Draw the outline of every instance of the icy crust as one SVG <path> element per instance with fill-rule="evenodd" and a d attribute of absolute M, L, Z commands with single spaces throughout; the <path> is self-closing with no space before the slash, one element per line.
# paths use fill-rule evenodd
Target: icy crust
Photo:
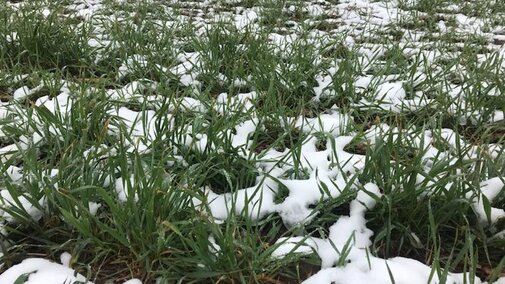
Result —
<path fill-rule="evenodd" d="M 307 236 L 280 238 L 271 257 L 281 258 L 290 253 L 316 253 L 322 260 L 322 269 L 304 283 L 391 283 L 391 277 L 397 283 L 439 283 L 439 277 L 430 267 L 415 260 L 400 257 L 385 259 L 372 256 L 369 252 L 373 232 L 366 227 L 365 211 L 373 208 L 381 193 L 374 183 L 362 185 L 354 179 L 366 165 L 366 156 L 344 151 L 346 145 L 361 137 L 352 131 L 352 116 L 334 107 L 314 118 L 304 117 L 278 118 L 308 135 L 296 158 L 291 148 L 280 151 L 269 149 L 259 154 L 251 153 L 251 134 L 255 132 L 259 123 L 254 111 L 254 102 L 262 95 L 254 91 L 233 96 L 226 93 L 219 94 L 214 105 L 208 105 L 198 100 L 201 84 L 197 79 L 203 70 L 202 54 L 181 51 L 176 54 L 177 63 L 172 66 L 163 66 L 139 54 L 131 54 L 119 67 L 116 79 L 124 79 L 129 75 L 151 66 L 173 76 L 179 84 L 191 88 L 193 92 L 187 96 L 166 102 L 162 95 L 144 95 L 156 92 L 157 82 L 145 79 L 129 82 L 122 87 L 105 90 L 105 96 L 112 102 L 105 111 L 111 119 L 107 126 L 107 133 L 118 138 L 126 137 L 127 152 L 148 153 L 153 141 L 161 138 L 158 129 L 175 130 L 172 121 L 175 112 L 205 113 L 212 108 L 222 114 L 248 113 L 233 129 L 223 133 L 244 157 L 252 156 L 258 160 L 257 169 L 260 174 L 255 185 L 232 193 L 217 194 L 209 188 L 201 188 L 205 198 L 194 200 L 194 204 L 207 211 L 216 222 L 224 222 L 232 214 L 246 214 L 255 221 L 273 213 L 280 215 L 286 227 L 303 226 L 318 217 L 312 206 L 350 190 L 357 196 L 351 203 L 349 215 L 340 216 L 329 229 L 329 237 L 324 239 Z M 355 76 L 352 87 L 362 98 L 351 105 L 358 110 L 369 109 L 399 113 L 435 106 L 436 102 L 424 90 L 409 94 L 406 88 L 420 86 L 427 78 L 423 65 L 460 56 L 461 51 L 443 52 L 435 48 L 423 49 L 424 31 L 406 30 L 398 44 L 405 58 L 419 60 L 417 71 L 410 74 L 369 75 L 375 66 L 383 64 L 382 58 L 393 45 L 373 43 L 356 44 L 373 37 L 377 30 L 398 23 L 398 19 L 412 17 L 397 1 L 344 0 L 335 5 L 322 1 L 306 3 L 302 10 L 312 18 L 303 24 L 315 23 L 314 18 L 328 16 L 327 22 L 335 28 L 327 32 L 312 30 L 306 38 L 299 37 L 300 23 L 289 21 L 291 29 L 281 28 L 268 35 L 269 46 L 285 57 L 292 46 L 300 41 L 319 47 L 329 44 L 335 36 L 342 37 L 342 45 L 357 52 L 362 73 Z M 423 165 L 426 172 L 440 164 L 451 166 L 459 159 L 470 161 L 485 154 L 495 159 L 504 151 L 499 144 L 487 145 L 483 148 L 468 143 L 452 130 L 401 130 L 377 123 L 364 133 L 364 138 L 371 147 L 387 138 L 406 139 L 423 152 Z M 41 113 L 33 112 L 29 118 L 19 104 L 39 92 L 45 86 L 41 84 L 33 87 L 22 86 L 13 91 L 13 103 L 0 103 L 0 119 L 15 118 L 12 126 L 25 129 L 27 134 L 14 143 L 0 148 L 0 160 L 3 164 L 10 163 L 31 147 L 42 147 L 47 134 L 58 138 L 67 128 L 44 125 Z M 241 32 L 260 30 L 261 11 L 258 7 L 246 8 L 238 6 L 233 12 L 219 12 L 215 1 L 186 2 L 185 6 L 194 8 L 196 16 L 175 15 L 173 21 L 158 22 L 160 29 L 174 26 L 180 23 L 194 25 L 197 35 L 204 36 L 207 29 L 217 22 L 230 22 Z M 125 22 L 135 12 L 118 11 L 112 15 L 107 14 L 106 5 L 99 0 L 72 1 L 67 8 L 85 21 L 93 24 L 93 32 L 87 44 L 96 51 L 96 61 L 102 60 L 102 51 L 122 45 L 107 34 L 107 21 Z M 69 255 L 62 255 L 62 265 L 42 259 L 28 259 L 0 274 L 0 283 L 13 283 L 21 275 L 29 273 L 26 283 L 38 283 L 87 281 L 71 268 Z M 461 114 L 461 110 L 472 106 L 467 97 L 475 86 L 443 82 L 439 86 L 451 102 L 449 113 L 459 116 L 459 124 L 495 123 L 504 120 L 503 110 L 492 110 L 490 115 L 483 116 L 483 109 Z M 504 189 L 504 177 L 493 177 L 483 181 L 478 188 L 468 190 L 467 197 L 480 221 L 488 227 L 505 217 L 504 209 L 488 207 Z M 486 31 L 487 20 L 456 13 L 453 30 L 462 35 L 474 34 L 488 39 L 489 53 L 476 55 L 480 67 L 497 57 L 505 59 L 505 47 L 490 43 L 503 38 L 498 27 L 493 31 Z M 1 188 L 0 196 L 0 235 L 5 224 L 16 221 L 9 210 L 20 209 L 36 221 L 42 217 L 47 206 L 45 198 L 37 200 L 26 191 L 14 197 L 9 190 Z M 34 106 L 47 110 L 62 122 L 67 122 L 76 99 L 70 82 L 62 81 L 59 95 L 54 98 L 44 96 L 37 99 Z M 333 78 L 339 70 L 338 59 L 329 69 L 315 76 L 314 102 L 335 95 L 334 87 L 345 89 L 346 85 L 334 86 Z M 223 150 L 210 145 L 207 136 L 193 125 L 187 125 L 176 142 L 198 151 L 210 147 L 217 151 Z M 119 201 L 136 200 L 138 196 L 128 196 L 135 181 L 131 175 L 125 178 L 107 178 L 102 186 L 113 188 Z M 30 181 L 30 176 L 23 173 L 22 167 L 9 166 L 6 173 L 12 183 L 22 188 L 23 181 Z M 447 283 L 481 282 L 465 274 L 449 274 Z M 482 82 L 481 88 L 488 97 L 502 96 L 502 92 L 490 82 Z M 289 179 L 285 174 L 293 169 L 295 164 L 308 173 L 307 179 Z M 233 81 L 234 86 L 247 86 L 251 78 L 229 78 L 219 73 L 219 81 Z M 100 151 L 112 156 L 113 149 L 90 149 L 82 154 L 92 159 Z M 43 174 L 56 189 L 57 169 L 49 169 Z M 145 102 L 146 110 L 130 110 L 126 105 L 132 102 Z M 211 235 L 208 240 L 211 252 L 218 253 L 220 246 Z M 436 23 L 441 35 L 450 28 L 444 19 Z M 450 71 L 464 78 L 466 70 L 461 66 L 453 66 Z M 317 145 L 320 133 L 325 133 L 325 150 L 319 150 Z M 419 175 L 417 181 L 419 186 L 434 183 Z M 95 214 L 101 205 L 89 202 L 90 213 Z M 275 201 L 282 188 L 288 191 L 283 201 Z M 24 4 L 7 2 L 8 7 L 19 10 Z M 296 7 L 287 6 L 282 11 L 294 14 Z M 20 38 L 13 33 L 7 40 L 14 43 Z M 174 159 L 186 165 L 184 158 L 175 154 Z M 165 8 L 167 14 L 175 14 L 168 4 Z M 458 11 L 460 7 L 448 6 L 443 9 Z M 18 82 L 26 78 L 27 74 L 11 81 Z M 416 1 L 400 1 L 414 6 Z M 44 8 L 41 13 L 47 16 L 50 11 Z M 141 283 L 134 279 L 124 283 Z M 100 90 L 89 89 L 90 95 Z M 504 232 L 495 235 L 504 239 Z M 167 112 L 159 110 L 168 105 Z M 444 144 L 444 150 L 435 145 Z M 503 277 L 497 283 L 505 282 Z"/>

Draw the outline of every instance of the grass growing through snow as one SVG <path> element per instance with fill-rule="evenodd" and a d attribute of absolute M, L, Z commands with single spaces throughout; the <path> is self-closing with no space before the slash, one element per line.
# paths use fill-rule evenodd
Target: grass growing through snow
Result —
<path fill-rule="evenodd" d="M 306 1 L 238 1 L 236 6 L 215 1 L 215 11 L 245 7 L 259 7 L 258 29 L 239 30 L 232 21 L 221 21 L 206 28 L 180 15 L 199 13 L 183 5 L 146 4 L 106 1 L 102 10 L 89 19 L 72 15 L 64 1 L 49 6 L 37 0 L 16 10 L 7 6 L 0 8 L 0 93 L 2 101 L 1 146 L 16 145 L 16 149 L 1 150 L 1 179 L 2 261 L 6 268 L 29 256 L 46 256 L 56 260 L 63 251 L 71 252 L 73 267 L 94 282 L 140 277 L 148 283 L 158 278 L 163 282 L 297 283 L 318 271 L 318 257 L 293 255 L 281 260 L 270 257 L 279 237 L 302 235 L 325 237 L 329 226 L 347 212 L 355 191 L 313 205 L 319 214 L 313 222 L 300 227 L 286 228 L 278 214 L 270 214 L 258 221 L 251 220 L 246 212 L 234 212 L 221 222 L 214 222 L 205 207 L 195 206 L 195 201 L 209 202 L 206 187 L 217 193 L 235 192 L 262 182 L 258 166 L 269 150 L 288 151 L 293 159 L 292 172 L 285 173 L 285 179 L 307 179 L 300 152 L 308 136 L 326 137 L 333 134 L 301 132 L 289 118 L 302 115 L 310 118 L 325 114 L 334 105 L 353 119 L 339 134 L 357 135 L 348 151 L 366 155 L 366 165 L 356 178 L 360 183 L 375 182 L 384 194 L 375 209 L 367 213 L 367 226 L 374 231 L 372 254 L 383 257 L 406 256 L 430 265 L 441 277 L 450 271 L 470 271 L 483 279 L 494 280 L 504 271 L 505 240 L 495 234 L 505 229 L 504 219 L 492 226 L 479 222 L 467 197 L 478 190 L 479 183 L 490 177 L 505 177 L 505 155 L 500 150 L 492 157 L 483 150 L 491 143 L 503 145 L 504 121 L 489 122 L 495 111 L 505 111 L 503 59 L 486 50 L 486 39 L 450 31 L 440 36 L 434 29 L 441 15 L 427 13 L 423 22 L 407 17 L 399 21 L 398 33 L 423 30 L 427 48 L 407 57 L 409 45 L 399 41 L 402 36 L 375 39 L 363 30 L 355 46 L 344 44 L 347 35 L 342 32 L 321 35 L 311 32 Z M 411 98 L 421 91 L 430 101 L 422 109 L 394 112 L 377 106 L 367 107 L 357 104 L 364 99 L 373 99 L 382 77 L 397 74 Z M 449 151 L 451 158 L 435 157 L 428 172 L 423 157 L 429 145 L 420 145 L 415 138 L 431 130 L 437 148 Z M 257 123 L 246 141 L 251 151 L 247 153 L 231 139 L 237 125 L 252 119 Z M 383 122 L 394 128 L 374 145 L 360 139 L 368 129 Z M 438 11 L 450 1 L 419 1 L 418 5 L 402 7 L 412 13 Z M 500 18 L 464 5 L 461 10 L 469 16 L 487 17 L 488 30 L 500 25 Z M 316 76 L 329 76 L 332 84 L 323 89 L 329 94 L 315 102 Z M 194 75 L 189 82 L 176 68 L 192 53 L 200 58 L 186 67 Z M 453 145 L 443 141 L 442 128 L 451 128 L 466 143 Z M 254 90 L 259 97 L 251 100 L 252 107 L 234 105 L 232 99 Z M 131 97 L 113 96 L 110 90 L 118 90 L 134 82 L 140 86 Z M 385 48 L 364 60 L 362 47 L 380 43 Z M 23 98 L 15 99 L 16 90 L 24 85 L 32 89 L 42 84 L 42 88 Z M 123 121 L 117 112 L 125 108 L 138 112 L 137 121 Z M 374 77 L 366 89 L 358 91 L 356 78 L 365 74 Z M 70 106 L 61 96 L 62 79 L 67 81 Z M 448 54 L 427 62 L 434 49 Z M 502 193 L 492 205 L 503 209 L 505 197 Z M 186 106 L 185 96 L 199 101 L 199 107 Z M 468 159 L 466 153 L 473 146 L 483 151 Z M 454 84 L 462 88 L 456 97 L 449 94 Z M 421 83 L 415 83 L 419 71 L 427 76 Z M 20 177 L 10 174 L 13 165 L 20 169 Z M 286 192 L 279 189 L 277 200 L 282 201 Z M 229 93 L 226 102 L 219 101 L 221 93 Z M 503 7 L 496 3 L 491 8 L 503 12 Z M 460 123 L 460 117 L 469 115 L 465 125 Z M 131 72 L 122 75 L 124 62 Z M 199 7 L 209 18 L 212 12 Z M 144 133 L 148 125 L 155 133 Z M 486 95 L 497 90 L 499 96 Z M 482 63 L 483 53 L 490 58 Z"/>

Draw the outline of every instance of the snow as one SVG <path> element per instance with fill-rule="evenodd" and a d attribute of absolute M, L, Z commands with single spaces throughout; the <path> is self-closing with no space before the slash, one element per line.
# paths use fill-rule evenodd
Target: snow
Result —
<path fill-rule="evenodd" d="M 93 284 L 87 280 L 83 275 L 77 273 L 72 269 L 64 265 L 53 263 L 48 260 L 39 258 L 29 258 L 18 264 L 13 266 L 0 275 L 0 283 L 10 284 L 21 283 L 16 281 L 19 277 L 25 274 L 28 274 L 28 279 L 22 283 L 28 284 L 63 283 L 71 283 L 80 282 L 88 284 Z"/>
<path fill-rule="evenodd" d="M 108 134 L 125 141 L 129 153 L 149 153 L 153 141 L 160 138 L 159 128 L 173 129 L 172 119 L 178 111 L 203 115 L 214 109 L 222 115 L 239 114 L 243 116 L 233 127 L 221 133 L 242 156 L 254 160 L 259 175 L 254 185 L 231 193 L 216 194 L 211 188 L 203 187 L 204 197 L 192 199 L 195 206 L 209 215 L 217 223 L 225 222 L 231 214 L 246 215 L 255 222 L 270 214 L 278 214 L 287 228 L 302 227 L 318 218 L 317 206 L 323 202 L 349 192 L 357 196 L 350 202 L 350 214 L 339 216 L 329 228 L 329 234 L 325 239 L 307 235 L 284 237 L 276 241 L 272 257 L 281 258 L 289 254 L 317 254 L 322 260 L 321 270 L 303 283 L 391 283 L 391 278 L 397 283 L 436 283 L 440 280 L 431 267 L 412 259 L 400 257 L 384 259 L 370 255 L 372 232 L 366 225 L 365 213 L 383 196 L 375 183 L 362 184 L 355 179 L 367 165 L 366 156 L 344 150 L 351 142 L 361 139 L 371 148 L 390 138 L 406 140 L 423 152 L 423 170 L 428 173 L 437 165 L 454 166 L 458 160 L 470 163 L 486 154 L 495 161 L 503 153 L 503 145 L 494 144 L 475 146 L 454 130 L 446 128 L 400 129 L 379 121 L 367 126 L 361 136 L 353 127 L 353 112 L 335 105 L 311 117 L 303 115 L 278 119 L 281 125 L 295 127 L 306 135 L 300 146 L 282 150 L 268 149 L 260 153 L 251 153 L 252 135 L 262 123 L 255 112 L 255 102 L 263 96 L 257 89 L 233 95 L 225 92 L 218 94 L 213 105 L 200 100 L 202 84 L 198 79 L 204 67 L 201 52 L 178 50 L 175 55 L 177 63 L 167 67 L 142 54 L 130 54 L 120 63 L 115 77 L 119 80 L 144 69 L 154 67 L 182 86 L 190 87 L 191 91 L 169 101 L 166 113 L 159 112 L 164 97 L 154 80 L 140 79 L 104 91 L 111 105 L 107 112 L 111 119 L 106 125 Z M 287 57 L 291 47 L 301 42 L 319 47 L 334 43 L 333 38 L 358 53 L 357 70 L 349 85 L 333 86 L 342 60 L 337 60 L 315 76 L 313 103 L 338 95 L 336 87 L 342 87 L 345 94 L 356 93 L 360 99 L 350 105 L 357 112 L 368 109 L 399 114 L 412 113 L 438 104 L 429 91 L 408 92 L 408 87 L 419 88 L 428 77 L 424 65 L 435 64 L 437 60 L 455 58 L 461 55 L 460 51 L 448 52 L 420 43 L 427 34 L 419 30 L 404 30 L 399 43 L 402 55 L 418 63 L 409 75 L 388 70 L 385 74 L 373 74 L 373 68 L 385 63 L 381 58 L 393 46 L 374 42 L 361 43 L 364 38 L 372 38 L 375 31 L 397 24 L 399 18 L 408 19 L 411 15 L 396 1 L 343 0 L 331 5 L 326 1 L 315 1 L 305 4 L 302 10 L 310 19 L 302 23 L 291 20 L 285 23 L 287 27 L 277 29 L 268 34 L 268 43 L 280 56 Z M 262 11 L 256 7 L 238 7 L 231 12 L 220 12 L 205 1 L 191 3 L 197 10 L 196 16 L 176 15 L 173 20 L 193 24 L 202 40 L 212 24 L 229 20 L 240 33 L 261 31 Z M 73 282 L 87 280 L 71 268 L 72 256 L 65 252 L 60 259 L 62 265 L 38 258 L 31 258 L 11 267 L 0 275 L 0 283 L 13 283 L 21 274 L 30 273 L 26 283 Z M 505 119 L 503 109 L 493 109 L 487 117 L 483 108 L 472 109 L 472 101 L 466 96 L 477 87 L 467 84 L 446 83 L 438 87 L 449 102 L 446 111 L 456 117 L 460 124 L 499 123 Z M 468 188 L 466 196 L 482 225 L 491 227 L 505 217 L 505 210 L 491 206 L 504 189 L 504 177 L 484 175 L 482 183 Z M 102 24 L 104 4 L 99 0 L 86 0 L 68 4 L 68 11 L 97 26 L 86 43 L 96 51 L 98 61 L 104 49 L 117 47 Z M 29 125 L 27 135 L 20 136 L 15 143 L 4 145 L 0 148 L 0 164 L 8 164 L 6 174 L 13 183 L 20 184 L 31 177 L 23 175 L 23 168 L 10 164 L 25 150 L 47 139 Z M 476 35 L 503 41 L 500 29 L 489 32 L 487 20 L 454 12 L 454 28 L 445 18 L 436 23 L 437 34 L 442 35 L 452 29 L 459 33 Z M 20 208 L 29 217 L 39 221 L 47 206 L 45 198 L 36 199 L 25 191 L 17 196 L 5 188 L 0 188 L 0 208 Z M 60 120 L 67 122 L 76 101 L 69 82 L 63 81 L 58 95 L 37 97 L 34 106 L 46 108 Z M 190 123 L 176 142 L 200 151 L 209 150 L 222 151 L 203 130 Z M 112 187 L 120 202 L 138 201 L 137 185 L 133 175 L 126 173 L 121 178 L 111 177 L 105 180 L 104 187 Z M 15 117 L 15 126 L 25 126 L 29 120 L 42 128 L 44 119 L 35 113 L 29 118 L 20 116 L 17 104 L 1 102 L 0 119 Z M 22 84 L 31 74 L 23 74 L 12 77 L 11 82 L 19 86 L 12 91 L 13 100 L 22 104 L 45 87 L 42 83 L 32 88 Z M 335 28 L 330 32 L 312 30 L 305 39 L 299 32 L 305 24 L 316 23 L 317 18 L 323 18 Z M 486 98 L 498 98 L 503 94 L 495 83 L 482 81 L 480 87 Z M 476 55 L 481 67 L 495 56 L 505 59 L 505 48 L 489 45 L 496 53 Z M 248 87 L 251 77 L 235 78 L 219 73 L 216 79 L 224 83 L 231 82 L 237 87 Z M 466 274 L 449 273 L 447 283 L 481 282 Z M 16 223 L 16 218 L 4 209 L 0 209 L 0 231 L 7 223 Z M 111 156 L 107 145 L 103 145 L 105 154 L 99 154 L 94 147 L 82 154 L 91 159 Z M 458 78 L 465 78 L 468 71 L 460 65 L 447 68 Z M 209 252 L 219 254 L 221 247 L 211 234 L 208 238 Z M 63 123 L 65 129 L 49 126 L 50 135 L 61 137 L 69 124 Z M 133 102 L 146 102 L 147 109 L 133 110 L 126 105 Z M 295 168 L 308 174 L 303 178 L 292 178 L 288 173 Z M 102 205 L 95 202 L 88 202 L 90 215 L 95 215 Z M 416 184 L 434 183 L 419 173 Z M 283 11 L 293 16 L 297 11 L 297 6 L 284 7 Z M 6 40 L 12 43 L 19 41 L 19 35 L 13 32 Z M 175 154 L 173 159 L 189 167 L 183 157 Z M 47 178 L 58 175 L 57 169 L 48 169 Z M 288 190 L 282 201 L 276 201 L 281 190 Z M 110 15 L 108 20 L 124 20 L 124 16 Z M 14 9 L 19 9 L 23 3 L 7 3 Z M 47 17 L 52 11 L 43 7 L 40 12 Z M 452 5 L 444 9 L 458 11 L 460 6 Z M 138 284 L 141 280 L 133 279 L 123 283 Z M 202 7 L 208 8 L 208 15 L 200 11 Z M 202 129 L 208 128 L 208 122 L 202 122 Z M 325 147 L 319 150 L 321 136 Z M 89 87 L 90 95 L 99 90 Z M 495 283 L 505 283 L 504 277 Z M 227 1 L 239 5 L 241 1 Z"/>
<path fill-rule="evenodd" d="M 501 192 L 505 185 L 503 178 L 496 177 L 489 180 L 485 181 L 480 184 L 480 194 L 477 194 L 477 197 L 473 199 L 473 203 L 472 206 L 481 222 L 484 223 L 494 224 L 500 219 L 505 218 L 505 209 L 490 207 L 489 210 L 489 215 L 486 211 L 486 205 L 483 198 L 486 198 L 488 202 L 492 202 Z M 472 194 L 468 193 L 466 198 L 472 199 Z"/>
<path fill-rule="evenodd" d="M 298 118 L 295 124 L 295 127 L 301 128 L 303 132 L 314 133 L 322 132 L 334 134 L 335 136 L 339 135 L 343 133 L 351 118 L 347 115 L 340 113 L 338 110 L 332 109 L 326 114 L 322 114 L 317 117 L 313 118 L 302 117 Z"/>
<path fill-rule="evenodd" d="M 245 10 L 242 15 L 236 15 L 235 18 L 235 22 L 236 28 L 240 31 L 245 31 L 245 29 L 249 26 L 256 20 L 259 18 L 258 14 L 256 11 L 249 9 Z"/>
<path fill-rule="evenodd" d="M 62 253 L 60 257 L 60 261 L 63 266 L 70 267 L 70 264 L 72 256 L 67 252 L 63 252 L 65 253 Z"/>
<path fill-rule="evenodd" d="M 43 213 L 40 208 L 43 208 L 45 204 L 45 197 L 41 198 L 38 202 L 38 206 L 34 206 L 32 202 L 33 197 L 29 196 L 13 196 L 10 191 L 6 189 L 2 189 L 0 192 L 0 205 L 9 207 L 14 208 L 19 208 L 30 217 L 37 221 L 42 217 Z M 0 216 L 8 222 L 13 222 L 17 219 L 9 213 L 4 210 L 0 210 Z"/>
<path fill-rule="evenodd" d="M 372 256 L 368 257 L 364 255 L 356 262 L 350 262 L 353 264 L 342 267 L 336 267 L 323 269 L 305 281 L 304 284 L 334 283 L 354 283 L 358 284 L 373 283 L 402 283 L 424 284 L 425 283 L 439 283 L 439 279 L 436 273 L 432 276 L 432 270 L 423 264 L 415 260 L 401 257 L 397 257 L 387 260 L 376 258 Z M 468 283 L 469 276 L 457 275 L 450 275 L 446 279 L 447 283 Z M 474 283 L 483 283 L 476 278 Z M 462 281 L 466 277 L 466 282 Z"/>
<path fill-rule="evenodd" d="M 370 238 L 373 234 L 366 226 L 365 211 L 375 206 L 375 199 L 381 195 L 376 185 L 369 183 L 364 186 L 363 190 L 358 192 L 356 199 L 351 202 L 350 212 L 349 216 L 341 216 L 334 225 L 330 226 L 330 233 L 328 239 L 297 237 L 280 238 L 277 242 L 278 246 L 272 254 L 275 257 L 283 257 L 289 253 L 309 254 L 314 251 L 322 259 L 321 270 L 307 279 L 302 283 L 329 283 L 364 283 L 403 283 L 438 283 L 438 277 L 436 273 L 432 276 L 432 268 L 416 260 L 400 257 L 396 257 L 389 259 L 384 259 L 370 255 L 368 251 L 371 244 Z M 454 274 L 450 273 L 446 280 L 450 283 L 466 283 L 473 280 L 477 283 L 483 283 L 477 278 L 472 279 L 466 274 Z M 336 264 L 343 261 L 345 266 L 332 267 Z M 497 180 L 492 180 L 495 182 L 490 182 L 493 191 Z"/>
<path fill-rule="evenodd" d="M 62 264 L 58 264 L 42 258 L 27 258 L 20 263 L 13 266 L 8 269 L 0 275 L 0 283 L 5 284 L 23 283 L 26 284 L 39 284 L 56 283 L 75 284 L 79 283 L 90 284 L 94 284 L 88 280 L 82 275 L 78 273 L 69 266 L 70 262 L 71 256 L 68 252 L 61 255 L 61 260 Z M 143 284 L 139 279 L 132 279 L 122 283 L 125 284 Z M 18 279 L 23 276 L 27 276 L 26 280 L 20 283 Z"/>
<path fill-rule="evenodd" d="M 14 100 L 21 100 L 36 93 L 37 92 L 41 89 L 42 89 L 43 85 L 40 85 L 36 87 L 32 89 L 31 89 L 27 86 L 20 87 L 20 88 L 14 91 L 13 96 Z"/>

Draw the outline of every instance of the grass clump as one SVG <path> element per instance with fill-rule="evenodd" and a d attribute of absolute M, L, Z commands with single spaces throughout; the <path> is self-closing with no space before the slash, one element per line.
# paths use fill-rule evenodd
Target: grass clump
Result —
<path fill-rule="evenodd" d="M 34 10 L 26 8 L 19 11 L 14 15 L 5 18 L 2 33 L 10 37 L 4 37 L 1 42 L 2 58 L 2 64 L 5 68 L 9 68 L 24 66 L 25 71 L 34 68 L 54 71 L 58 70 L 73 75 L 78 75 L 91 60 L 91 49 L 87 44 L 90 28 L 87 24 L 75 25 L 74 23 L 75 19 L 69 18 L 62 18 L 57 11 L 53 11 L 46 15 L 35 9 Z"/>

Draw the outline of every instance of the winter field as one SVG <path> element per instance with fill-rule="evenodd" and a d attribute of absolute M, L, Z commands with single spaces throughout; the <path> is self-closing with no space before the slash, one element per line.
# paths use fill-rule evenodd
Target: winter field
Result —
<path fill-rule="evenodd" d="M 505 283 L 505 1 L 495 0 L 201 0 L 189 1 L 70 0 L 2 1 L 0 11 L 0 284 L 169 283 L 286 283 L 346 284 L 393 283 Z"/>

